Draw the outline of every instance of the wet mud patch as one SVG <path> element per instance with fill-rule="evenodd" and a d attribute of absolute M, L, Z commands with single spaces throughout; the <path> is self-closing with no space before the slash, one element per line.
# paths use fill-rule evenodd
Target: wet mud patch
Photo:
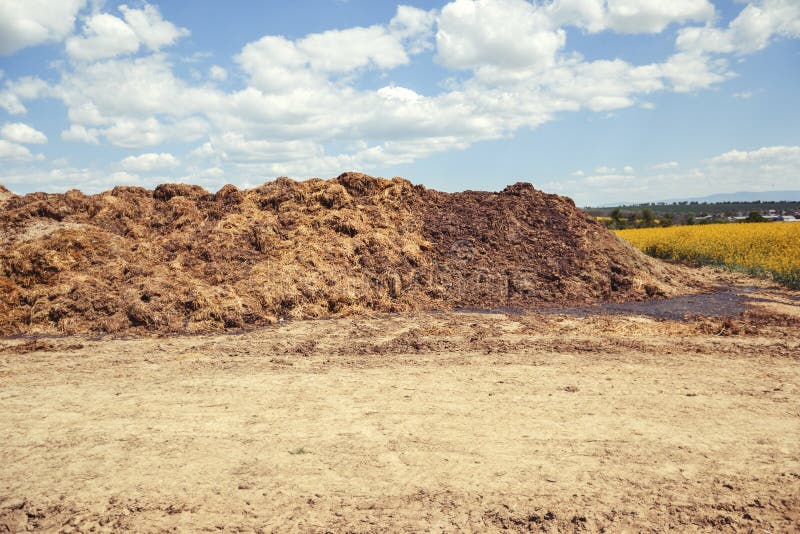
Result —
<path fill-rule="evenodd" d="M 771 302 L 769 299 L 751 294 L 758 288 L 747 286 L 726 286 L 715 292 L 680 296 L 665 299 L 614 303 L 604 303 L 592 306 L 549 308 L 536 311 L 545 313 L 584 317 L 607 314 L 616 315 L 639 315 L 663 320 L 684 321 L 697 316 L 725 318 L 738 317 L 749 310 L 749 302 Z"/>

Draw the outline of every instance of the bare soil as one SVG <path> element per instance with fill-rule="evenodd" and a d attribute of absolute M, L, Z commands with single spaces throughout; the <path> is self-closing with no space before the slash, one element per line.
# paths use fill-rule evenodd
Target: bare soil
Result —
<path fill-rule="evenodd" d="M 0 339 L 0 533 L 26 530 L 71 532 L 164 531 L 350 532 L 417 531 L 727 531 L 788 532 L 800 530 L 800 309 L 797 294 L 750 282 L 729 290 L 743 296 L 739 313 L 656 319 L 641 313 L 425 313 L 286 322 L 240 334 L 104 339 L 83 336 Z"/>

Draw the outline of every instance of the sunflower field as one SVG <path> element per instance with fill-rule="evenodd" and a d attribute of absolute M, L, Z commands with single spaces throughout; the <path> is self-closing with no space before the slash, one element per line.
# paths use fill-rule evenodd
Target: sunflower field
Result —
<path fill-rule="evenodd" d="M 619 230 L 615 233 L 649 255 L 660 258 L 677 260 L 693 264 L 707 264 L 721 266 L 759 276 L 768 276 L 792 288 L 800 289 L 800 223 L 752 223 L 748 224 L 719 224 Z"/>

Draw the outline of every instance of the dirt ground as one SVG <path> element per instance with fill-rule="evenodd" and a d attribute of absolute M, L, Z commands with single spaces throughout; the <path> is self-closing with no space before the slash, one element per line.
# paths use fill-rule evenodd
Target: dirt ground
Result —
<path fill-rule="evenodd" d="M 95 339 L 80 337 L 2 339 L 0 347 L 0 532 L 12 531 L 321 531 L 646 531 L 800 531 L 800 294 L 763 287 L 738 289 L 747 312 L 730 317 L 690 317 L 685 321 L 641 315 L 642 310 L 602 313 L 562 310 L 557 313 L 450 313 L 288 322 L 241 334 L 155 338 Z"/>

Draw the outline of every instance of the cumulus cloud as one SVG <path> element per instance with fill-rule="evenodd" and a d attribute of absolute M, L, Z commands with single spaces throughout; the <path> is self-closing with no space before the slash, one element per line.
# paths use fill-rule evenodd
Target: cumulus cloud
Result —
<path fill-rule="evenodd" d="M 140 9 L 133 9 L 124 4 L 118 8 L 123 14 L 125 21 L 134 32 L 142 44 L 151 50 L 159 50 L 164 47 L 172 44 L 180 38 L 189 35 L 189 30 L 177 27 L 170 22 L 163 19 L 158 9 L 151 5 L 146 4 Z"/>
<path fill-rule="evenodd" d="M 670 161 L 668 162 L 664 162 L 658 163 L 652 166 L 651 169 L 656 170 L 662 170 L 673 169 L 679 167 L 679 163 L 675 161 Z"/>
<path fill-rule="evenodd" d="M 389 24 L 323 32 L 292 40 L 272 34 L 247 44 L 234 59 L 248 77 L 248 87 L 227 94 L 210 86 L 195 87 L 177 76 L 165 56 L 158 54 L 135 58 L 116 58 L 76 64 L 59 83 L 58 96 L 67 104 L 71 127 L 61 135 L 64 139 L 93 143 L 103 139 L 117 146 L 132 148 L 155 146 L 164 142 L 203 139 L 194 154 L 237 165 L 250 165 L 246 172 L 286 173 L 288 168 L 338 172 L 337 165 L 362 168 L 410 162 L 435 152 L 463 148 L 475 142 L 505 136 L 522 127 L 535 127 L 552 119 L 556 113 L 581 109 L 608 111 L 637 105 L 637 96 L 667 89 L 685 90 L 706 87 L 725 78 L 699 58 L 693 63 L 674 56 L 663 63 L 637 66 L 620 60 L 585 61 L 562 53 L 565 32 L 554 25 L 551 15 L 540 5 L 518 0 L 485 1 L 457 0 L 442 8 L 436 33 L 438 61 L 452 69 L 472 71 L 472 76 L 439 95 L 429 96 L 392 83 L 374 91 L 355 89 L 348 77 L 361 68 L 389 69 L 407 63 L 412 55 L 430 47 L 437 12 L 401 6 Z M 486 20 L 506 20 L 515 22 L 503 32 L 488 32 Z M 343 154 L 329 153 L 327 144 L 346 142 Z M 223 78 L 224 69 L 211 67 L 211 78 Z"/>
<path fill-rule="evenodd" d="M 534 128 L 572 110 L 607 112 L 630 107 L 653 108 L 647 99 L 654 93 L 700 91 L 724 82 L 732 76 L 725 54 L 754 48 L 703 45 L 696 49 L 680 44 L 692 36 L 684 30 L 733 32 L 735 20 L 725 29 L 714 27 L 714 7 L 706 0 L 557 0 L 538 2 L 523 0 L 453 0 L 439 11 L 400 6 L 391 20 L 370 26 L 334 29 L 290 39 L 279 35 L 267 35 L 245 44 L 232 60 L 245 85 L 233 89 L 213 82 L 226 80 L 228 72 L 219 65 L 195 68 L 196 77 L 181 75 L 163 49 L 189 33 L 163 18 L 156 8 L 146 3 L 135 9 L 122 4 L 117 12 L 99 8 L 85 14 L 79 34 L 67 39 L 66 50 L 72 60 L 61 67 L 59 80 L 48 84 L 37 78 L 6 80 L 0 95 L 0 107 L 13 114 L 24 114 L 26 101 L 47 96 L 64 102 L 70 124 L 61 134 L 62 140 L 153 151 L 123 160 L 122 167 L 133 172 L 148 172 L 163 143 L 191 143 L 195 148 L 183 165 L 161 167 L 185 172 L 189 169 L 233 169 L 237 175 L 263 179 L 280 175 L 336 174 L 344 168 L 368 169 L 411 162 L 434 153 L 462 149 L 478 141 L 502 138 L 524 128 Z M 706 23 L 681 29 L 674 53 L 640 65 L 612 57 L 588 60 L 567 48 L 567 26 L 590 32 L 655 33 L 672 24 Z M 449 72 L 436 92 L 393 82 L 392 69 L 411 63 L 417 55 L 435 47 L 434 60 Z M 767 13 L 783 13 L 784 22 L 767 16 L 767 40 L 794 32 L 789 0 L 763 0 L 752 5 Z M 612 187 L 639 177 L 633 168 L 620 166 L 621 172 L 611 168 L 575 177 Z M 752 18 L 747 5 L 736 20 Z M 208 57 L 196 54 L 184 61 L 208 61 Z M 369 71 L 369 84 L 360 83 Z"/>
<path fill-rule="evenodd" d="M 62 192 L 67 189 L 79 186 L 82 191 L 89 193 L 97 193 L 111 188 L 118 185 L 132 185 L 153 187 L 159 183 L 158 179 L 143 179 L 137 175 L 123 171 L 109 172 L 105 169 L 73 167 L 65 165 L 60 161 L 58 165 L 54 160 L 51 167 L 46 164 L 37 166 L 22 164 L 3 173 L 3 182 L 7 185 L 12 185 L 15 192 L 23 193 L 33 191 Z"/>
<path fill-rule="evenodd" d="M 22 161 L 27 161 L 35 159 L 29 149 L 24 146 L 4 139 L 0 139 L 0 159 Z"/>
<path fill-rule="evenodd" d="M 169 153 L 146 153 L 136 156 L 129 156 L 125 158 L 120 162 L 122 167 L 127 171 L 144 172 L 160 169 L 172 168 L 176 167 L 180 164 L 179 160 Z"/>
<path fill-rule="evenodd" d="M 713 164 L 731 164 L 761 162 L 767 162 L 778 163 L 790 161 L 800 161 L 800 146 L 772 146 L 770 147 L 763 147 L 755 150 L 749 151 L 732 150 L 712 158 L 708 161 Z"/>
<path fill-rule="evenodd" d="M 83 28 L 83 36 L 75 36 L 66 40 L 66 50 L 71 59 L 89 61 L 109 57 L 113 57 L 120 54 L 136 52 L 139 48 L 139 40 L 135 32 L 122 20 L 112 15 L 105 13 L 98 13 L 87 20 Z"/>
<path fill-rule="evenodd" d="M 10 115 L 19 115 L 27 113 L 27 109 L 23 103 L 24 100 L 29 100 L 43 97 L 49 94 L 50 88 L 47 83 L 37 77 L 26 76 L 16 80 L 10 80 L 6 82 L 4 90 L 0 91 L 0 108 L 5 109 Z"/>
<path fill-rule="evenodd" d="M 732 53 L 745 54 L 764 49 L 774 37 L 800 37 L 800 4 L 795 0 L 762 0 L 748 4 L 726 28 L 721 28 L 711 25 L 700 27 L 691 27 L 680 29 L 675 43 L 680 49 L 716 53 Z"/>
<path fill-rule="evenodd" d="M 378 68 L 388 69 L 409 63 L 409 58 L 399 38 L 390 34 L 384 26 L 372 26 L 364 28 L 352 28 L 344 30 L 333 30 L 310 35 L 294 43 L 297 51 L 309 65 L 312 70 L 326 72 L 347 72 L 373 63 Z"/>
<path fill-rule="evenodd" d="M 151 147 L 170 141 L 204 140 L 198 149 L 221 161 L 283 163 L 293 157 L 299 165 L 328 169 L 340 164 L 382 165 L 410 161 L 434 152 L 466 147 L 474 142 L 508 135 L 522 127 L 535 127 L 552 119 L 557 112 L 580 110 L 609 111 L 636 105 L 638 96 L 668 89 L 685 90 L 706 87 L 724 79 L 721 67 L 675 55 L 663 63 L 635 65 L 616 59 L 587 62 L 578 57 L 563 54 L 565 32 L 555 24 L 548 7 L 519 0 L 455 0 L 436 13 L 402 5 L 387 24 L 327 31 L 295 39 L 269 35 L 245 45 L 234 59 L 247 76 L 248 86 L 228 94 L 212 86 L 196 86 L 177 76 L 167 57 L 158 53 L 137 57 L 114 57 L 145 45 L 152 48 L 168 45 L 184 34 L 147 4 L 141 10 L 119 7 L 124 19 L 100 12 L 88 16 L 82 36 L 73 38 L 73 56 L 87 60 L 76 62 L 51 92 L 67 105 L 71 126 L 62 133 L 62 139 L 87 143 L 107 142 L 125 148 Z M 435 97 L 393 84 L 372 91 L 355 89 L 349 77 L 361 68 L 389 69 L 408 63 L 411 57 L 431 46 L 436 26 L 437 60 L 451 69 L 472 71 L 472 76 Z M 116 41 L 98 51 L 83 41 L 104 37 L 103 24 L 121 28 Z M 327 144 L 348 140 L 347 154 L 329 154 Z M 223 79 L 227 72 L 219 66 L 210 67 L 211 79 Z M 488 31 L 501 24 L 503 32 Z"/>
<path fill-rule="evenodd" d="M 578 26 L 592 32 L 611 30 L 623 33 L 657 33 L 663 31 L 669 24 L 693 21 L 706 21 L 712 19 L 715 13 L 713 5 L 707 0 L 673 0 L 667 1 L 653 0 L 556 0 L 547 6 L 547 10 L 558 24 Z"/>
<path fill-rule="evenodd" d="M 47 142 L 47 138 L 45 134 L 24 123 L 6 123 L 0 130 L 0 137 L 8 141 L 21 144 L 42 144 Z"/>
<path fill-rule="evenodd" d="M 209 70 L 209 75 L 213 80 L 222 81 L 227 80 L 227 71 L 223 67 L 216 65 L 212 65 Z"/>
<path fill-rule="evenodd" d="M 337 73 L 346 72 L 372 64 L 379 69 L 388 69 L 407 64 L 409 60 L 408 53 L 418 53 L 427 47 L 424 38 L 430 34 L 434 19 L 433 13 L 409 6 L 400 6 L 395 17 L 386 25 L 375 25 L 368 27 L 356 27 L 343 30 L 332 30 L 306 36 L 295 43 L 297 49 L 306 59 L 312 70 Z"/>
<path fill-rule="evenodd" d="M 61 138 L 66 141 L 76 142 L 80 142 L 88 144 L 99 144 L 98 132 L 97 129 L 91 128 L 87 128 L 80 124 L 72 124 L 70 128 L 61 132 Z"/>
<path fill-rule="evenodd" d="M 135 59 L 120 58 L 79 65 L 63 76 L 56 92 L 59 98 L 66 104 L 71 125 L 66 138 L 75 141 L 103 138 L 115 145 L 130 148 L 152 146 L 169 140 L 193 141 L 210 132 L 207 116 L 214 114 L 225 99 L 223 94 L 209 88 L 195 88 L 176 76 L 164 56 L 156 54 Z"/>
<path fill-rule="evenodd" d="M 109 126 L 98 131 L 111 143 L 124 148 L 137 148 L 154 146 L 169 141 L 179 140 L 184 141 L 193 141 L 198 139 L 208 132 L 208 124 L 205 120 L 193 117 L 164 123 L 154 116 L 143 118 L 137 118 L 127 117 L 119 119 Z"/>
<path fill-rule="evenodd" d="M 433 30 L 438 14 L 437 10 L 431 10 L 427 11 L 410 6 L 404 5 L 398 6 L 396 14 L 389 24 L 389 32 L 404 41 L 406 47 L 409 53 L 414 54 L 420 53 L 433 47 L 431 40 L 433 36 Z"/>
<path fill-rule="evenodd" d="M 714 18 L 715 10 L 712 4 L 706 0 L 671 0 L 667 2 L 656 0 L 611 0 L 607 3 L 605 22 L 605 28 L 625 33 L 657 33 L 662 31 L 670 24 L 691 21 L 706 21 Z"/>
<path fill-rule="evenodd" d="M 800 146 L 787 146 L 780 145 L 744 150 L 731 150 L 709 158 L 699 167 L 680 170 L 678 162 L 664 162 L 651 165 L 648 172 L 625 174 L 614 173 L 613 168 L 605 167 L 597 169 L 610 172 L 570 178 L 560 181 L 541 184 L 542 189 L 572 196 L 579 205 L 596 206 L 609 203 L 658 201 L 676 197 L 675 191 L 680 191 L 680 196 L 690 198 L 722 192 L 784 190 L 797 189 L 797 178 L 800 174 Z"/>
<path fill-rule="evenodd" d="M 0 55 L 9 55 L 23 48 L 49 42 L 61 40 L 71 32 L 75 23 L 76 16 L 80 10 L 86 4 L 86 0 L 61 0 L 54 2 L 46 0 L 4 0 L 0 5 Z"/>
<path fill-rule="evenodd" d="M 189 34 L 188 30 L 177 27 L 162 18 L 158 9 L 146 3 L 142 9 L 132 9 L 122 4 L 119 9 L 123 14 L 124 20 L 108 13 L 96 13 L 89 17 L 85 22 L 81 36 L 70 37 L 66 42 L 66 51 L 73 60 L 84 61 L 92 61 L 137 52 L 142 44 L 151 50 L 157 50 L 173 43 L 179 38 Z"/>
<path fill-rule="evenodd" d="M 249 76 L 253 87 L 268 93 L 295 91 L 300 88 L 325 89 L 331 75 L 342 75 L 361 68 L 391 69 L 410 62 L 409 54 L 419 53 L 427 47 L 426 41 L 435 19 L 432 13 L 408 6 L 400 6 L 396 15 L 388 24 L 328 31 L 308 35 L 295 41 L 281 36 L 269 35 L 246 45 L 234 59 Z"/>
<path fill-rule="evenodd" d="M 27 109 L 17 96 L 10 92 L 6 91 L 0 91 L 0 108 L 1 108 L 11 115 L 20 115 L 25 113 Z"/>
<path fill-rule="evenodd" d="M 597 175 L 592 175 L 583 179 L 584 183 L 591 186 L 604 186 L 625 184 L 629 184 L 635 182 L 635 176 L 628 174 L 599 174 Z"/>
<path fill-rule="evenodd" d="M 282 162 L 318 156 L 322 154 L 321 147 L 312 141 L 297 140 L 281 141 L 275 141 L 260 139 L 248 139 L 237 133 L 227 132 L 219 136 L 214 136 L 195 151 L 195 156 L 219 156 L 222 160 L 241 161 L 266 161 Z"/>
<path fill-rule="evenodd" d="M 713 61 L 704 55 L 693 52 L 681 52 L 673 55 L 660 67 L 664 76 L 671 84 L 674 91 L 679 92 L 688 92 L 706 88 L 730 78 L 734 75 L 727 68 L 727 62 L 723 59 Z"/>
<path fill-rule="evenodd" d="M 483 67 L 528 68 L 543 68 L 553 64 L 557 53 L 565 46 L 566 32 L 556 26 L 551 18 L 535 4 L 522 0 L 456 0 L 444 6 L 439 17 L 436 39 L 438 62 L 447 67 L 457 69 L 479 69 Z"/>

